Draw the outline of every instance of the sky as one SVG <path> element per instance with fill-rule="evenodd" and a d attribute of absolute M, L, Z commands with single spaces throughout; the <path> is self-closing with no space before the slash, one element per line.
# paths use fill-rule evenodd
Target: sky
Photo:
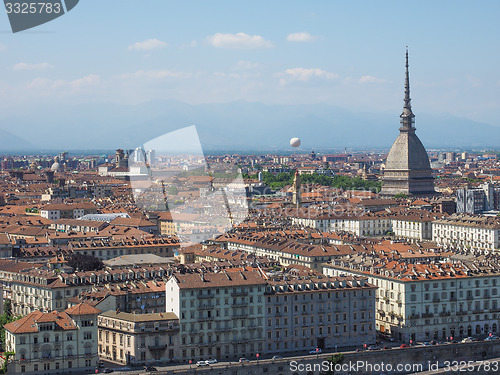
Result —
<path fill-rule="evenodd" d="M 173 100 L 193 104 L 244 101 L 268 104 L 326 104 L 361 112 L 401 113 L 403 95 L 405 46 L 409 47 L 412 102 L 415 114 L 424 113 L 448 114 L 500 126 L 500 29 L 498 25 L 500 2 L 447 0 L 435 1 L 251 1 L 81 0 L 75 8 L 60 18 L 32 29 L 12 34 L 5 11 L 0 13 L 0 112 L 4 115 L 23 115 L 23 110 L 48 105 L 81 105 L 83 109 L 87 103 L 117 103 L 131 106 L 154 100 Z M 16 132 L 0 122 L 0 128 Z"/>

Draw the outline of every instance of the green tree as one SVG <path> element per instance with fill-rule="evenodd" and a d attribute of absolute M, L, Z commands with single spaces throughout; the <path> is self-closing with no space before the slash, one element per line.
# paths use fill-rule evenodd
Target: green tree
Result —
<path fill-rule="evenodd" d="M 399 193 L 395 195 L 394 198 L 397 199 L 407 199 L 408 197 L 408 195 L 404 193 Z"/>
<path fill-rule="evenodd" d="M 74 269 L 80 271 L 94 271 L 99 270 L 104 268 L 103 262 L 98 258 L 92 255 L 83 254 L 79 253 L 73 253 L 70 257 L 67 264 Z"/>
<path fill-rule="evenodd" d="M 176 195 L 178 194 L 178 190 L 177 186 L 173 185 L 171 186 L 170 186 L 168 190 L 168 194 L 172 195 Z"/>
<path fill-rule="evenodd" d="M 6 299 L 4 302 L 4 314 L 9 315 L 9 316 L 12 315 L 12 303 L 10 299 Z"/>
<path fill-rule="evenodd" d="M 342 363 L 344 359 L 344 355 L 341 353 L 335 353 L 337 354 L 333 354 L 331 358 L 327 358 L 329 369 L 328 371 L 322 373 L 322 375 L 334 375 L 335 373 L 335 365 L 340 364 Z"/>

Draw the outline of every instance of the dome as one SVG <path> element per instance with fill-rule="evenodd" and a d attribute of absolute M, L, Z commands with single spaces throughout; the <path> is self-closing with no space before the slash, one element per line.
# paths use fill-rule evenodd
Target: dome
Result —
<path fill-rule="evenodd" d="M 57 157 L 56 157 L 53 164 L 52 163 L 51 170 L 55 172 L 57 171 L 61 171 L 62 169 L 62 168 L 59 162 L 59 158 Z"/>
<path fill-rule="evenodd" d="M 402 131 L 393 144 L 387 157 L 385 165 L 385 170 L 430 170 L 430 164 L 428 155 L 422 143 L 413 131 Z"/>

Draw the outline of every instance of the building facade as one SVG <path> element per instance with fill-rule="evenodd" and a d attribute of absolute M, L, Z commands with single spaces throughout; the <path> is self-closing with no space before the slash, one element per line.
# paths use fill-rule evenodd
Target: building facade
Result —
<path fill-rule="evenodd" d="M 15 352 L 14 357 L 10 360 L 8 369 L 10 373 L 37 374 L 42 373 L 46 374 L 55 373 L 81 372 L 85 371 L 89 373 L 98 366 L 97 345 L 97 316 L 101 311 L 89 305 L 78 304 L 62 312 L 43 313 L 39 311 L 34 311 L 25 317 L 4 326 L 6 335 L 6 350 Z"/>
<path fill-rule="evenodd" d="M 142 365 L 177 360 L 179 356 L 178 346 L 179 332 L 179 321 L 176 315 L 172 313 L 165 313 L 133 314 L 114 310 L 102 313 L 98 318 L 98 351 L 100 359 L 127 365 Z"/>

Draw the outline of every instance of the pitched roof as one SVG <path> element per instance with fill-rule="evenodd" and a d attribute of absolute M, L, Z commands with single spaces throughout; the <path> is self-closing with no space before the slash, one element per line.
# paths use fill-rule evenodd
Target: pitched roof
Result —
<path fill-rule="evenodd" d="M 69 314 L 70 315 L 90 315 L 102 313 L 100 312 L 102 311 L 88 304 L 84 303 L 80 303 L 78 304 L 66 309 L 65 312 Z"/>

